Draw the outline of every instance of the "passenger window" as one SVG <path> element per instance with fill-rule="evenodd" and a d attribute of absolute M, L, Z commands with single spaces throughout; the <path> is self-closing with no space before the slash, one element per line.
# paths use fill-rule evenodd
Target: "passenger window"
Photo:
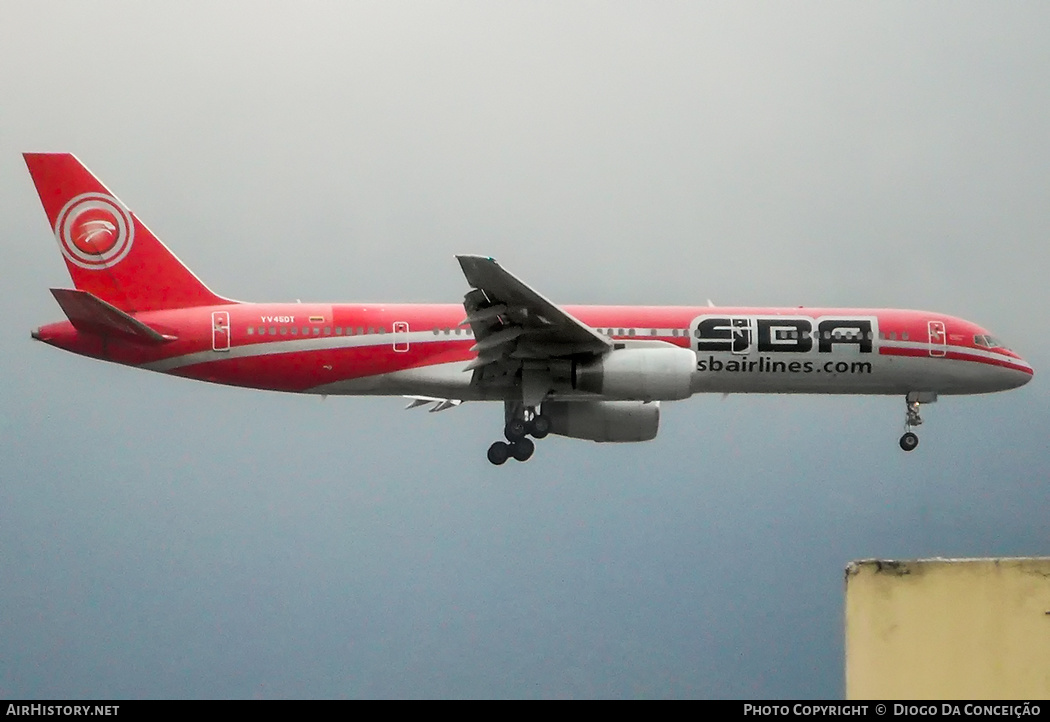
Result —
<path fill-rule="evenodd" d="M 894 332 L 890 332 L 889 335 L 889 340 L 896 340 L 896 333 Z"/>
<path fill-rule="evenodd" d="M 368 327 L 366 333 L 369 335 L 376 333 L 374 327 Z"/>
<path fill-rule="evenodd" d="M 270 327 L 269 328 L 269 335 L 276 335 L 277 331 L 276 327 L 272 326 Z"/>
<path fill-rule="evenodd" d="M 357 327 L 356 332 L 357 335 L 363 335 L 364 333 L 364 328 L 362 327 Z"/>
<path fill-rule="evenodd" d="M 281 326 L 279 331 L 281 336 L 282 335 L 287 335 L 288 329 L 289 328 Z"/>
<path fill-rule="evenodd" d="M 650 329 L 650 335 L 653 336 L 657 336 L 657 330 L 655 329 Z"/>
<path fill-rule="evenodd" d="M 247 334 L 249 335 L 253 335 L 254 333 L 254 327 L 249 326 L 247 329 Z"/>
<path fill-rule="evenodd" d="M 901 340 L 905 341 L 909 340 L 909 337 L 907 332 L 906 331 L 901 333 Z"/>
<path fill-rule="evenodd" d="M 291 335 L 297 335 L 298 333 L 298 328 L 296 327 L 292 327 L 291 330 Z"/>
<path fill-rule="evenodd" d="M 385 328 L 386 327 L 379 327 L 378 332 L 380 334 L 384 334 L 386 333 Z"/>
<path fill-rule="evenodd" d="M 326 326 L 325 328 L 324 326 L 324 335 L 329 336 L 327 335 L 331 335 L 332 331 L 331 327 Z"/>
<path fill-rule="evenodd" d="M 635 328 L 634 330 L 633 328 L 628 330 L 628 335 L 631 336 L 635 336 L 636 334 Z"/>

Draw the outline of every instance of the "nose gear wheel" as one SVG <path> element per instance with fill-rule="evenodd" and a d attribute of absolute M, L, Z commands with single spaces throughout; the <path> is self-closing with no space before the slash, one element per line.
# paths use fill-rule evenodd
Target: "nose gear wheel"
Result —
<path fill-rule="evenodd" d="M 920 401 L 913 399 L 910 394 L 906 399 L 905 433 L 899 438 L 899 445 L 902 450 L 908 452 L 912 451 L 918 446 L 919 440 L 917 435 L 911 430 L 913 426 L 918 426 L 923 423 L 920 413 Z"/>

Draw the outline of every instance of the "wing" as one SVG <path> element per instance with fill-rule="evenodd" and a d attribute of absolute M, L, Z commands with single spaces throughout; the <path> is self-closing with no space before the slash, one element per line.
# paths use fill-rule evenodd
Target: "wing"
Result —
<path fill-rule="evenodd" d="M 474 371 L 473 383 L 512 383 L 523 369 L 548 369 L 541 377 L 549 377 L 553 364 L 560 360 L 601 355 L 612 348 L 611 342 L 558 306 L 551 302 L 503 268 L 491 258 L 462 255 L 456 257 L 472 290 L 466 295 L 464 301 L 467 316 L 462 323 L 470 324 L 477 342 L 473 349 L 479 356 L 467 367 Z M 526 401 L 534 394 L 526 390 Z"/>

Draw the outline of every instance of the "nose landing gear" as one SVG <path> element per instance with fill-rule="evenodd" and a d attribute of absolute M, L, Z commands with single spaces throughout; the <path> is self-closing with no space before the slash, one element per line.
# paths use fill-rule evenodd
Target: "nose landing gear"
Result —
<path fill-rule="evenodd" d="M 923 423 L 920 413 L 920 402 L 931 403 L 937 399 L 936 394 L 929 393 L 911 392 L 906 397 L 905 433 L 900 437 L 899 445 L 902 450 L 909 452 L 915 449 L 919 442 L 918 436 L 912 431 L 912 426 L 918 426 Z"/>

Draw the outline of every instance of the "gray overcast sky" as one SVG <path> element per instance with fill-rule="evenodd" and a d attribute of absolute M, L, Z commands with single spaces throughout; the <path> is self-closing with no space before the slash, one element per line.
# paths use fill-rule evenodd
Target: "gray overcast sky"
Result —
<path fill-rule="evenodd" d="M 842 568 L 852 558 L 1048 554 L 1047 310 L 1050 306 L 1050 7 L 1045 3 L 542 3 L 33 3 L 0 5 L 0 211 L 5 219 L 0 289 L 0 665 L 0 697 L 832 697 L 842 695 Z M 309 399 L 198 384 L 79 358 L 30 341 L 29 329 L 62 316 L 46 289 L 70 283 L 19 153 L 28 150 L 73 151 L 217 292 L 248 300 L 459 301 L 466 289 L 454 253 L 491 254 L 550 298 L 565 303 L 843 305 L 929 308 L 975 320 L 1013 344 L 1038 370 L 1031 385 L 1002 395 L 943 399 L 926 411 L 920 449 L 907 457 L 896 448 L 904 407 L 898 398 L 704 397 L 666 406 L 660 437 L 647 445 L 608 446 L 549 438 L 530 463 L 493 470 L 482 455 L 501 425 L 498 407 L 474 404 L 437 415 L 403 412 L 397 399 Z"/>

